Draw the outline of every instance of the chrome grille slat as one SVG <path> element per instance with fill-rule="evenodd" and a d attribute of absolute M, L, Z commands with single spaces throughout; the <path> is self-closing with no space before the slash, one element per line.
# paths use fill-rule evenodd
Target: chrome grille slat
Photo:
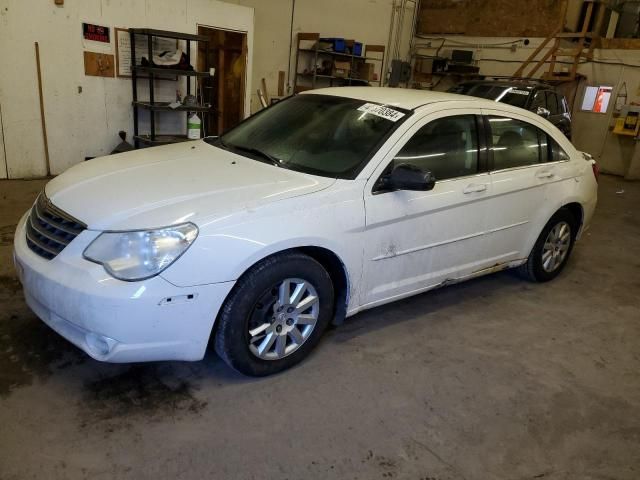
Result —
<path fill-rule="evenodd" d="M 52 225 L 56 228 L 65 232 L 72 235 L 76 235 L 80 233 L 85 228 L 82 228 L 75 230 L 56 221 L 50 215 L 46 216 L 42 209 L 42 207 L 38 204 L 41 202 L 37 201 L 35 207 L 35 212 L 38 217 L 44 222 Z"/>
<path fill-rule="evenodd" d="M 46 251 L 54 256 L 60 253 L 61 249 L 59 250 L 49 247 L 31 236 L 28 230 L 27 229 L 26 235 L 28 240 L 33 243 L 39 248 Z"/>
<path fill-rule="evenodd" d="M 66 246 L 71 240 L 57 236 L 54 232 L 47 231 L 44 227 L 40 226 L 38 221 L 33 219 L 34 214 L 30 215 L 28 220 L 31 226 L 39 235 L 43 236 L 52 241 L 60 243 Z"/>
<path fill-rule="evenodd" d="M 27 244 L 32 251 L 44 258 L 49 260 L 56 257 L 87 226 L 53 205 L 42 192 L 34 204 L 26 222 L 25 229 Z"/>

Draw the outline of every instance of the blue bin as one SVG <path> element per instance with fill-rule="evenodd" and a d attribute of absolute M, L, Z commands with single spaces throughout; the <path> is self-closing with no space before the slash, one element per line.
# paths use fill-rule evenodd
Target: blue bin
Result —
<path fill-rule="evenodd" d="M 331 37 L 329 38 L 320 38 L 320 42 L 331 43 L 333 48 L 333 52 L 344 53 L 345 51 L 345 42 L 344 38 Z"/>

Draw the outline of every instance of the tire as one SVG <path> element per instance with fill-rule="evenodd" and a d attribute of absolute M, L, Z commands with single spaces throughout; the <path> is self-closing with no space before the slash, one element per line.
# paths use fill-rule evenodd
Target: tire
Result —
<path fill-rule="evenodd" d="M 286 370 L 303 360 L 317 344 L 332 317 L 334 309 L 334 290 L 330 276 L 320 263 L 308 256 L 297 252 L 289 252 L 269 257 L 255 265 L 240 278 L 225 302 L 218 317 L 214 344 L 216 352 L 231 367 L 241 373 L 250 376 L 267 376 Z"/>
<path fill-rule="evenodd" d="M 537 240 L 526 262 L 518 268 L 518 273 L 527 280 L 535 282 L 546 282 L 551 280 L 558 276 L 564 268 L 569 258 L 574 246 L 577 233 L 579 227 L 579 223 L 570 211 L 563 208 L 556 212 L 545 226 Z M 564 224 L 569 228 L 568 244 L 566 246 L 566 253 L 561 257 L 557 256 L 545 267 L 545 263 L 549 258 L 545 244 L 550 237 L 550 233 Z M 557 264 L 553 265 L 556 260 L 557 257 Z"/>

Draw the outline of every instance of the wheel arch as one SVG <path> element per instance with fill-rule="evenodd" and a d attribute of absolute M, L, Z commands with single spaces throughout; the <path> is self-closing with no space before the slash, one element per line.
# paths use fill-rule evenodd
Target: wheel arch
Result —
<path fill-rule="evenodd" d="M 350 298 L 350 284 L 348 270 L 345 264 L 338 254 L 333 250 L 315 245 L 301 245 L 284 248 L 267 253 L 257 258 L 240 273 L 236 282 L 240 281 L 244 275 L 256 265 L 261 262 L 271 257 L 290 252 L 300 252 L 310 257 L 322 265 L 328 273 L 334 287 L 334 315 L 331 323 L 334 325 L 339 325 L 343 323 L 345 318 Z M 231 292 L 230 292 L 222 303 L 221 312 Z M 217 323 L 217 317 L 211 336 L 215 335 L 215 327 Z"/>
<path fill-rule="evenodd" d="M 309 246 L 290 249 L 294 251 L 299 251 L 311 257 L 323 266 L 331 278 L 334 288 L 334 295 L 335 299 L 334 306 L 334 315 L 332 321 L 332 325 L 339 325 L 343 323 L 346 316 L 347 308 L 349 301 L 349 296 L 350 286 L 348 273 L 345 265 L 336 253 L 324 247 Z"/>
<path fill-rule="evenodd" d="M 578 237 L 584 222 L 584 211 L 583 207 L 580 203 L 576 202 L 573 202 L 562 205 L 561 209 L 565 209 L 569 211 L 574 217 L 578 222 Z"/>

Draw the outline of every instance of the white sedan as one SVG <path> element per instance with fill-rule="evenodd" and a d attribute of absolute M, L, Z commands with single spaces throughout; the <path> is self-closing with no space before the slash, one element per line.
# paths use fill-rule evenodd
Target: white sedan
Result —
<path fill-rule="evenodd" d="M 305 92 L 263 110 L 220 137 L 109 156 L 79 164 L 48 183 L 29 212 L 20 220 L 15 237 L 15 262 L 28 305 L 46 324 L 96 359 L 111 362 L 202 359 L 210 339 L 221 357 L 232 367 L 247 375 L 269 375 L 298 363 L 315 347 L 329 322 L 337 324 L 357 312 L 454 282 L 516 266 L 534 281 L 550 281 L 562 271 L 577 239 L 589 224 L 597 199 L 597 167 L 591 157 L 576 150 L 560 131 L 539 116 L 508 105 L 456 95 L 401 89 L 346 87 Z"/>

